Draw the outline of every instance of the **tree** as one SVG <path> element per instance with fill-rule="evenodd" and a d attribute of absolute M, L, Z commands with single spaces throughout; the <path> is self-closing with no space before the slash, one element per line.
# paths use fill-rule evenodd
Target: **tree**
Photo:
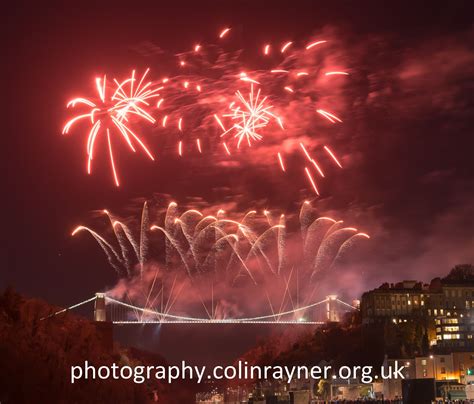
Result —
<path fill-rule="evenodd" d="M 450 273 L 442 280 L 449 281 L 474 281 L 474 266 L 470 264 L 460 264 L 451 269 Z"/>
<path fill-rule="evenodd" d="M 331 384 L 329 381 L 322 379 L 321 379 L 318 384 L 317 390 L 317 394 L 324 399 L 326 399 L 330 398 L 330 392 Z"/>
<path fill-rule="evenodd" d="M 423 355 L 427 355 L 429 350 L 429 341 L 427 332 L 426 331 L 423 335 L 422 344 L 422 353 Z"/>
<path fill-rule="evenodd" d="M 9 318 L 15 322 L 19 321 L 20 317 L 20 313 L 19 308 L 22 300 L 20 295 L 14 291 L 10 286 L 5 289 L 4 293 L 0 297 L 0 309 L 3 309 L 6 314 Z"/>

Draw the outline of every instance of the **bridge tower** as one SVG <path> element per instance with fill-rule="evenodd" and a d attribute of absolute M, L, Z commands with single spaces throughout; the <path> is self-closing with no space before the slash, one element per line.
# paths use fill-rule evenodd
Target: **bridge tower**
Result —
<path fill-rule="evenodd" d="M 105 322 L 106 320 L 106 313 L 105 294 L 103 293 L 96 293 L 96 297 L 94 303 L 94 321 L 101 322 Z"/>
<path fill-rule="evenodd" d="M 326 301 L 326 315 L 327 321 L 332 322 L 339 322 L 339 315 L 337 309 L 337 295 L 328 295 Z"/>

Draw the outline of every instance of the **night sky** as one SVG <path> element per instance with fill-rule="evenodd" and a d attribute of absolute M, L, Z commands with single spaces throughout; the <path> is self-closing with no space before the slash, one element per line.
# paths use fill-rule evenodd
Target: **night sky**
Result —
<path fill-rule="evenodd" d="M 145 199 L 157 194 L 168 195 L 185 205 L 190 197 L 200 198 L 215 206 L 233 201 L 242 212 L 256 205 L 292 214 L 306 197 L 313 197 L 305 181 L 288 179 L 256 163 L 224 166 L 200 158 L 177 159 L 160 152 L 155 163 L 120 149 L 119 154 L 122 184 L 118 189 L 113 185 L 105 156 L 91 177 L 85 174 L 84 131 L 76 130 L 66 137 L 61 136 L 62 127 L 69 116 L 64 104 L 75 95 L 91 93 L 92 77 L 106 73 L 122 75 L 134 68 L 150 67 L 157 76 L 168 73 L 151 50 L 157 47 L 175 54 L 192 47 L 195 42 L 213 42 L 222 27 L 233 26 L 234 36 L 229 47 L 259 50 L 264 42 L 283 43 L 290 39 L 305 45 L 309 38 L 323 35 L 340 40 L 338 49 L 345 54 L 354 79 L 344 94 L 344 126 L 330 139 L 344 162 L 344 171 L 333 171 L 324 182 L 321 198 L 313 200 L 319 212 L 343 218 L 372 235 L 369 245 L 354 257 L 354 263 L 334 288 L 353 298 L 383 282 L 407 278 L 425 280 L 446 274 L 454 264 L 474 262 L 474 166 L 473 162 L 474 96 L 474 31 L 471 2 L 456 1 L 441 5 L 411 2 L 231 2 L 179 2 L 175 5 L 102 2 L 98 5 L 44 5 L 23 3 L 5 12 L 7 33 L 3 61 L 7 100 L 3 126 L 4 180 L 4 252 L 0 288 L 9 285 L 30 296 L 43 298 L 55 304 L 69 305 L 117 282 L 95 242 L 87 237 L 70 238 L 71 230 L 80 223 L 98 224 L 92 211 L 105 208 L 127 215 Z M 256 63 L 256 56 L 249 55 L 245 61 L 250 65 Z"/>

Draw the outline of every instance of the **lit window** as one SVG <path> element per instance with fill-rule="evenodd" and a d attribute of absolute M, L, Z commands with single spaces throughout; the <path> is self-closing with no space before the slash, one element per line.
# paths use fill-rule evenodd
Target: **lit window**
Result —
<path fill-rule="evenodd" d="M 452 332 L 459 331 L 459 326 L 446 326 L 445 328 L 445 332 Z"/>
<path fill-rule="evenodd" d="M 443 339 L 446 340 L 456 340 L 460 339 L 460 334 L 443 334 Z"/>
<path fill-rule="evenodd" d="M 448 319 L 444 322 L 447 324 L 458 324 L 458 319 L 454 318 L 450 319 Z"/>

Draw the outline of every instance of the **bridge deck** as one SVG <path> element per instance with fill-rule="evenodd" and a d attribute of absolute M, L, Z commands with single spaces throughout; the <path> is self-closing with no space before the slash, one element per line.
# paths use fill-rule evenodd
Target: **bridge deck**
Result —
<path fill-rule="evenodd" d="M 113 324 L 118 324 L 122 325 L 127 324 L 284 324 L 307 325 L 322 325 L 326 322 L 310 321 L 285 320 L 265 321 L 249 321 L 241 320 L 235 319 L 237 320 L 176 320 L 154 321 L 112 321 Z"/>

